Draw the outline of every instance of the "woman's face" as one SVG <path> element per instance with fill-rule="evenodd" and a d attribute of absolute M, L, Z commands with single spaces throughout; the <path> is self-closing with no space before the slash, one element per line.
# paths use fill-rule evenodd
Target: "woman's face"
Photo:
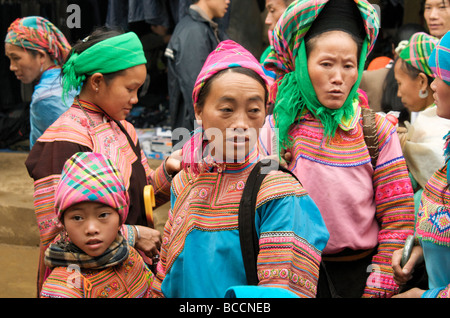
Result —
<path fill-rule="evenodd" d="M 116 210 L 109 206 L 96 202 L 89 201 L 76 204 L 68 208 L 64 213 L 64 225 L 69 237 L 73 243 L 87 254 L 94 257 L 103 254 L 116 238 L 119 230 L 120 217 Z"/>
<path fill-rule="evenodd" d="M 133 107 L 138 101 L 138 89 L 144 84 L 146 77 L 146 67 L 142 64 L 123 70 L 107 82 L 104 77 L 94 85 L 98 85 L 98 93 L 94 94 L 94 98 L 93 102 L 114 119 L 119 121 L 125 119 L 131 111 Z"/>
<path fill-rule="evenodd" d="M 401 99 L 403 105 L 411 112 L 416 112 L 421 111 L 428 106 L 426 99 L 419 98 L 419 93 L 422 89 L 421 77 L 412 78 L 407 72 L 405 72 L 402 66 L 403 61 L 402 59 L 398 59 L 394 67 L 395 78 L 397 82 L 398 86 L 397 96 Z"/>
<path fill-rule="evenodd" d="M 42 64 L 39 54 L 33 55 L 23 48 L 9 43 L 5 43 L 5 55 L 9 58 L 10 62 L 10 70 L 14 73 L 18 80 L 19 80 L 25 84 L 31 83 L 40 77 L 41 73 L 40 69 Z"/>
<path fill-rule="evenodd" d="M 358 59 L 357 54 L 358 50 L 356 42 L 347 33 L 340 31 L 329 31 L 311 40 L 314 41 L 313 46 L 309 54 L 307 65 L 310 78 L 319 102 L 324 106 L 331 109 L 338 109 L 342 107 L 358 77 Z"/>
<path fill-rule="evenodd" d="M 440 38 L 446 34 L 450 29 L 450 0 L 426 0 L 424 8 L 424 17 L 426 21 L 430 34 L 436 37 Z"/>
<path fill-rule="evenodd" d="M 196 119 L 201 121 L 205 132 L 205 136 L 211 141 L 210 145 L 211 153 L 218 161 L 224 160 L 228 162 L 241 160 L 247 155 L 258 139 L 259 134 L 259 130 L 263 125 L 265 117 L 265 92 L 264 88 L 257 80 L 246 75 L 230 71 L 227 71 L 212 80 L 209 93 L 206 97 L 202 108 L 195 106 Z"/>
<path fill-rule="evenodd" d="M 445 83 L 442 79 L 436 77 L 430 86 L 434 92 L 433 96 L 437 107 L 437 115 L 443 118 L 450 119 L 450 86 Z"/>
<path fill-rule="evenodd" d="M 266 6 L 267 12 L 268 12 L 265 20 L 265 24 L 269 26 L 268 30 L 273 30 L 277 22 L 286 9 L 287 7 L 284 1 L 285 0 L 266 0 Z"/>

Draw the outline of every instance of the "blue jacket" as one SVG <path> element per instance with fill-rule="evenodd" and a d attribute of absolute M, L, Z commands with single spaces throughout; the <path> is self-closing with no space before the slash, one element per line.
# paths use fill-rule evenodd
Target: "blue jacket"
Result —
<path fill-rule="evenodd" d="M 30 150 L 36 141 L 53 122 L 72 105 L 73 98 L 76 96 L 73 92 L 64 104 L 62 99 L 61 68 L 53 68 L 45 71 L 42 75 L 39 82 L 35 87 L 32 96 L 30 106 Z"/>

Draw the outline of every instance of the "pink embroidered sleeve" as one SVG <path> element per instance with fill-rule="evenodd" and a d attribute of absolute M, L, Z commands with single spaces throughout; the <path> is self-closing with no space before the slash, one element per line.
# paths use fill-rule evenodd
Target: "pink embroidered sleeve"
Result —
<path fill-rule="evenodd" d="M 380 230 L 378 236 L 379 243 L 377 253 L 373 258 L 371 273 L 368 279 L 363 297 L 391 297 L 398 288 L 397 284 L 394 282 L 391 264 L 392 253 L 397 249 L 402 248 L 407 237 L 413 233 L 414 225 L 414 210 L 413 191 L 407 169 L 405 160 L 403 157 L 398 137 L 394 127 L 383 117 L 377 115 L 377 124 L 380 148 L 380 152 L 373 178 L 374 186 L 376 209 L 376 217 L 380 225 Z"/>

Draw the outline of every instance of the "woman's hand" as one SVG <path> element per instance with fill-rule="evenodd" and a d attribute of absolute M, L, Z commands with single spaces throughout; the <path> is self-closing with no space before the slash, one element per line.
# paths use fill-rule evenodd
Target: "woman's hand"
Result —
<path fill-rule="evenodd" d="M 182 150 L 183 149 L 178 149 L 180 150 L 175 151 L 166 159 L 165 164 L 165 168 L 167 173 L 171 176 L 173 176 L 181 170 Z"/>
<path fill-rule="evenodd" d="M 282 149 L 281 153 L 280 151 L 280 156 L 276 155 L 271 155 L 264 158 L 267 159 L 271 159 L 276 161 L 282 166 L 286 168 L 287 168 L 290 163 L 292 160 L 292 156 L 291 152 L 286 152 L 286 150 Z"/>
<path fill-rule="evenodd" d="M 425 290 L 424 290 L 417 288 L 413 288 L 403 293 L 395 295 L 391 298 L 421 298 Z"/>
<path fill-rule="evenodd" d="M 282 150 L 281 154 L 282 160 L 283 161 L 282 164 L 287 165 L 285 166 L 289 165 L 292 160 L 292 153 L 290 151 Z"/>
<path fill-rule="evenodd" d="M 135 248 L 141 251 L 148 257 L 151 259 L 159 258 L 159 252 L 161 245 L 161 235 L 159 231 L 148 227 L 136 225 L 135 227 L 138 227 L 140 238 L 137 238 L 137 234 L 136 237 Z"/>
<path fill-rule="evenodd" d="M 421 246 L 414 246 L 412 250 L 411 255 L 409 259 L 402 269 L 400 264 L 403 252 L 403 248 L 398 250 L 394 251 L 392 258 L 392 265 L 394 276 L 394 281 L 399 285 L 404 285 L 412 278 L 412 274 L 414 270 L 415 265 L 423 262 L 423 251 Z"/>

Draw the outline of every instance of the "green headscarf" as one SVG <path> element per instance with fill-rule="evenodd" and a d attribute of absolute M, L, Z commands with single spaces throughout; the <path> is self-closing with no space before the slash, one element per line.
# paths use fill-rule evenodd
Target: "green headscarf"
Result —
<path fill-rule="evenodd" d="M 104 74 L 111 73 L 146 63 L 147 61 L 145 57 L 142 44 L 137 35 L 133 31 L 106 39 L 91 46 L 80 54 L 73 52 L 68 60 L 63 67 L 63 98 L 65 98 L 71 90 L 78 90 L 86 78 L 88 76 L 98 72 Z"/>
<path fill-rule="evenodd" d="M 346 120 L 350 120 L 354 115 L 354 108 L 353 104 L 359 100 L 359 95 L 357 91 L 362 77 L 367 49 L 367 44 L 363 43 L 358 69 L 358 78 L 342 107 L 338 109 L 330 109 L 324 106 L 319 102 L 310 78 L 307 66 L 307 58 L 305 41 L 302 40 L 295 62 L 296 67 L 294 71 L 286 74 L 278 87 L 278 91 L 274 110 L 276 125 L 279 130 L 280 140 L 280 145 L 284 148 L 288 147 L 292 144 L 288 132 L 291 124 L 294 123 L 298 115 L 302 113 L 305 107 L 313 113 L 321 122 L 324 128 L 325 135 L 335 136 L 334 135 L 339 124 Z"/>

